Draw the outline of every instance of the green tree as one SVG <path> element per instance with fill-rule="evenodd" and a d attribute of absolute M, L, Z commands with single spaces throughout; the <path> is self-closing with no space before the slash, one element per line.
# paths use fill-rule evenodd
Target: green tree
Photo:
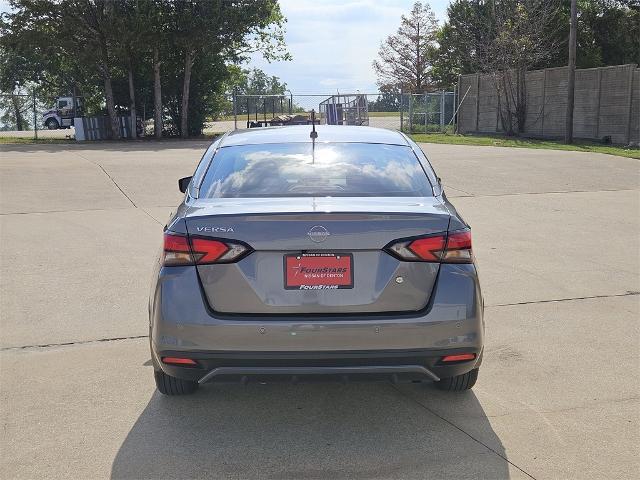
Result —
<path fill-rule="evenodd" d="M 87 83 L 95 83 L 95 78 L 100 77 L 104 90 L 104 98 L 114 139 L 121 137 L 113 95 L 112 80 L 112 61 L 113 51 L 110 40 L 114 32 L 110 29 L 114 21 L 113 3 L 103 0 L 67 0 L 59 2 L 47 0 L 11 0 L 13 11 L 5 19 L 7 39 L 3 34 L 3 43 L 9 48 L 26 59 L 31 71 L 25 73 L 23 77 L 30 73 L 32 78 L 51 81 L 61 89 L 63 85 L 75 87 L 78 78 Z M 62 27 L 67 33 L 61 34 Z M 29 81 L 24 77 L 22 82 Z"/>
<path fill-rule="evenodd" d="M 154 45 L 157 38 L 155 21 L 159 11 L 164 5 L 150 0 L 120 0 L 114 3 L 113 30 L 118 33 L 112 38 L 117 66 L 126 72 L 129 107 L 130 122 L 132 129 L 132 135 L 135 139 L 137 121 L 136 80 L 139 76 L 138 68 L 142 63 L 148 69 L 148 58 L 152 52 L 148 45 Z"/>
<path fill-rule="evenodd" d="M 242 69 L 234 76 L 233 81 L 235 81 L 234 86 L 238 94 L 251 95 L 283 95 L 287 89 L 287 85 L 275 76 L 270 76 L 260 69 L 254 68 L 250 69 Z"/>
<path fill-rule="evenodd" d="M 0 128 L 19 131 L 28 129 L 28 123 L 26 119 L 26 114 L 31 103 L 31 97 L 25 97 L 19 94 L 24 94 L 27 86 L 21 79 L 21 72 L 26 60 L 13 52 L 0 46 L 0 91 L 7 93 L 0 95 L 0 107 L 5 113 L 0 120 Z"/>
<path fill-rule="evenodd" d="M 502 11 L 513 9 L 516 3 L 529 10 L 531 3 L 527 0 L 491 0 L 487 1 L 473 0 L 454 0 L 447 9 L 448 18 L 437 33 L 438 49 L 434 59 L 432 73 L 435 83 L 444 88 L 456 83 L 458 75 L 481 71 L 484 63 L 482 58 L 483 52 L 478 46 L 489 45 L 504 26 L 495 18 Z M 640 64 L 640 3 L 636 0 L 578 0 L 577 67 L 584 68 L 631 63 Z M 561 0 L 556 8 L 557 14 L 542 28 L 535 17 L 531 23 L 543 33 L 546 43 L 551 46 L 544 55 L 536 55 L 529 68 L 546 68 L 566 65 L 568 56 L 568 46 L 570 0 Z M 511 16 L 508 28 L 517 17 Z"/>
<path fill-rule="evenodd" d="M 397 93 L 389 91 L 382 90 L 380 95 L 377 96 L 375 100 L 369 102 L 368 106 L 368 110 L 372 112 L 395 112 L 400 111 L 401 105 L 401 96 Z"/>
<path fill-rule="evenodd" d="M 432 74 L 434 83 L 440 88 L 447 88 L 456 84 L 459 75 L 477 71 L 480 67 L 479 55 L 482 53 L 477 49 L 477 45 L 486 45 L 492 35 L 489 25 L 493 24 L 492 13 L 489 2 L 482 2 L 471 0 L 453 0 L 447 10 L 448 19 L 437 32 L 438 47 L 434 55 Z"/>
<path fill-rule="evenodd" d="M 556 57 L 561 39 L 559 35 L 561 13 L 560 0 L 494 0 L 486 2 L 475 0 L 456 0 L 448 8 L 449 18 L 439 33 L 440 44 L 436 53 L 435 70 L 440 84 L 452 82 L 457 74 L 477 71 L 490 74 L 493 80 L 501 123 L 506 132 L 510 134 L 524 132 L 527 109 L 526 71 L 546 65 Z"/>
<path fill-rule="evenodd" d="M 640 3 L 636 0 L 578 0 L 577 64 L 578 68 L 585 68 L 632 63 L 640 64 Z M 566 47 L 561 53 L 566 59 Z"/>
<path fill-rule="evenodd" d="M 289 59 L 288 55 L 284 49 L 284 39 L 282 27 L 285 22 L 276 0 L 238 0 L 234 1 L 212 0 L 182 0 L 175 3 L 174 21 L 172 30 L 174 41 L 182 51 L 183 63 L 182 88 L 180 117 L 180 132 L 183 137 L 189 135 L 188 118 L 192 72 L 194 65 L 197 61 L 202 62 L 212 51 L 217 53 L 222 61 L 235 61 L 245 58 L 247 54 L 259 50 L 266 59 Z"/>
<path fill-rule="evenodd" d="M 431 72 L 433 56 L 436 44 L 437 21 L 428 3 L 422 3 L 418 1 L 414 4 L 412 9 L 407 16 L 402 15 L 400 26 L 395 34 L 388 37 L 382 43 L 378 54 L 379 58 L 373 61 L 373 67 L 378 79 L 378 84 L 381 89 L 394 90 L 404 89 L 413 93 L 421 93 L 427 90 L 431 82 Z"/>
<path fill-rule="evenodd" d="M 287 86 L 279 77 L 269 75 L 260 69 L 256 68 L 244 69 L 237 65 L 230 68 L 230 76 L 227 81 L 228 91 L 233 91 L 235 95 L 273 95 L 286 96 Z M 237 103 L 235 113 L 240 114 L 246 114 L 248 109 L 255 111 L 259 103 L 259 99 L 252 99 L 240 97 L 236 99 Z M 289 100 L 288 95 L 287 98 L 277 99 L 273 99 L 272 109 L 275 111 L 279 108 L 288 112 Z M 229 101 L 225 102 L 227 114 L 233 113 L 233 104 Z"/>
<path fill-rule="evenodd" d="M 110 118 L 114 138 L 119 136 L 118 116 L 127 111 L 134 121 L 140 108 L 154 111 L 156 136 L 162 135 L 163 121 L 168 115 L 172 120 L 172 132 L 184 136 L 200 134 L 205 119 L 223 105 L 220 100 L 235 65 L 246 59 L 249 53 L 260 51 L 267 60 L 289 58 L 284 47 L 283 29 L 285 20 L 276 0 L 73 0 L 11 0 L 12 11 L 2 17 L 0 47 L 21 65 L 0 74 L 12 85 L 36 84 L 50 97 L 78 91 L 85 99 L 86 111 L 96 113 L 106 110 Z"/>

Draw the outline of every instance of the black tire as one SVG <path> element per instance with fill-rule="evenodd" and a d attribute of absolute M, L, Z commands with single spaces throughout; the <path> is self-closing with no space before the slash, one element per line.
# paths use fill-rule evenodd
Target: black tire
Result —
<path fill-rule="evenodd" d="M 198 383 L 191 381 L 179 379 L 168 375 L 161 371 L 154 370 L 154 376 L 157 388 L 162 394 L 171 396 L 178 395 L 185 395 L 194 393 L 198 387 Z"/>
<path fill-rule="evenodd" d="M 59 124 L 56 119 L 51 118 L 46 121 L 45 126 L 50 130 L 54 130 L 59 128 Z"/>
<path fill-rule="evenodd" d="M 445 391 L 455 391 L 457 392 L 469 390 L 474 386 L 477 380 L 479 369 L 475 368 L 467 373 L 453 377 L 441 379 L 441 380 L 435 383 L 436 387 Z"/>

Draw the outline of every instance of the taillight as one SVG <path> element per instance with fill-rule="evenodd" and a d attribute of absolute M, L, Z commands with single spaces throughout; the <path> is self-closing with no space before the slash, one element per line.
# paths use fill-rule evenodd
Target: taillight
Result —
<path fill-rule="evenodd" d="M 163 263 L 165 266 L 198 265 L 218 263 L 228 263 L 237 260 L 249 251 L 249 246 L 232 241 L 211 239 L 199 237 L 189 237 L 169 232 L 165 232 L 164 237 L 164 259 Z"/>
<path fill-rule="evenodd" d="M 200 238 L 193 238 L 191 241 L 193 256 L 196 263 L 203 264 L 214 263 L 220 259 L 230 249 L 225 243 L 215 240 L 207 240 Z"/>
<path fill-rule="evenodd" d="M 449 263 L 471 263 L 473 259 L 472 254 L 472 249 L 471 234 L 470 230 L 466 230 L 462 231 L 452 232 L 448 233 L 447 246 L 444 254 L 443 261 Z"/>
<path fill-rule="evenodd" d="M 192 265 L 193 261 L 189 244 L 186 236 L 165 232 L 164 237 L 164 255 L 163 264 L 166 266 Z"/>
<path fill-rule="evenodd" d="M 471 242 L 471 234 L 470 230 L 458 231 L 428 236 L 407 240 L 402 240 L 388 246 L 386 249 L 396 256 L 404 260 L 411 261 L 452 263 L 471 263 L 473 260 Z"/>
<path fill-rule="evenodd" d="M 433 237 L 427 237 L 414 240 L 409 243 L 407 247 L 415 256 L 424 261 L 440 261 L 446 240 L 446 236 L 435 236 Z"/>

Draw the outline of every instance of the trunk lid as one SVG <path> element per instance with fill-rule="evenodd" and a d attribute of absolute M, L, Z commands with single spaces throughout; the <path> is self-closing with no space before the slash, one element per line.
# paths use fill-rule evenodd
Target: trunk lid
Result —
<path fill-rule="evenodd" d="M 293 198 L 199 200 L 186 211 L 185 219 L 189 235 L 242 241 L 251 246 L 255 251 L 238 262 L 227 264 L 199 265 L 197 269 L 209 304 L 216 312 L 242 314 L 322 314 L 403 312 L 420 310 L 428 303 L 440 266 L 436 263 L 402 262 L 381 249 L 396 239 L 447 231 L 450 215 L 441 201 L 433 197 L 407 198 L 335 198 L 297 197 Z M 342 257 L 351 256 L 350 277 L 352 285 L 333 289 L 298 289 L 287 287 L 286 255 L 298 258 L 305 254 L 309 256 Z M 322 265 L 324 259 L 312 259 Z"/>

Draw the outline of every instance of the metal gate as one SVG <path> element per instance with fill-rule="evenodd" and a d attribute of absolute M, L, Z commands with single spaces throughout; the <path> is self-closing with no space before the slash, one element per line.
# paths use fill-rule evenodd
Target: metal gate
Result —
<path fill-rule="evenodd" d="M 394 93 L 377 92 L 373 93 L 361 93 L 309 94 L 299 95 L 291 93 L 278 95 L 233 95 L 233 122 L 219 122 L 213 127 L 222 130 L 282 125 L 311 124 L 311 110 L 316 111 L 316 121 L 321 124 L 346 125 L 363 125 L 398 130 L 408 133 L 444 132 L 454 128 L 457 95 L 455 91 L 441 91 L 422 94 Z"/>

